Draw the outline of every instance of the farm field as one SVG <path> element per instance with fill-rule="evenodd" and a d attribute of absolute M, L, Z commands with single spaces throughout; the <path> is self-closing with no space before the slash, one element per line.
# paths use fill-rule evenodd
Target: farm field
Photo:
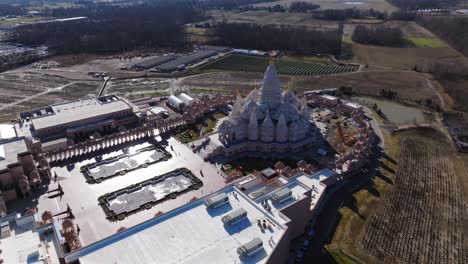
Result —
<path fill-rule="evenodd" d="M 253 23 L 263 25 L 285 25 L 306 27 L 312 29 L 331 30 L 338 29 L 339 25 L 338 21 L 321 20 L 312 18 L 310 14 L 304 13 L 283 13 L 279 12 L 257 11 L 249 11 L 241 12 L 227 11 L 216 10 L 209 12 L 213 19 L 219 22 L 226 21 L 230 23 Z"/>
<path fill-rule="evenodd" d="M 354 56 L 354 60 L 367 65 L 375 65 L 405 70 L 413 70 L 415 66 L 421 66 L 427 63 L 452 63 L 460 65 L 467 65 L 467 59 L 449 47 L 439 47 L 435 48 L 421 47 L 414 47 L 400 48 L 377 46 L 365 45 L 354 43 L 352 44 L 352 52 Z"/>
<path fill-rule="evenodd" d="M 0 20 L 0 25 L 2 26 L 6 26 L 24 23 L 29 23 L 47 20 L 51 18 L 41 17 L 19 17 L 17 18 L 8 19 L 4 20 Z"/>
<path fill-rule="evenodd" d="M 323 75 L 350 72 L 356 71 L 358 67 L 333 64 L 314 63 L 312 62 L 279 59 L 275 61 L 275 63 L 279 74 L 292 75 Z M 258 72 L 263 72 L 270 62 L 270 58 L 248 56 L 244 55 L 230 55 L 221 59 L 198 68 L 200 70 L 209 70 L 235 71 Z"/>
<path fill-rule="evenodd" d="M 436 48 L 440 48 L 448 46 L 442 41 L 437 38 L 425 38 L 417 37 L 419 38 L 414 37 L 416 38 L 407 38 L 408 41 L 414 45 L 418 47 Z"/>
<path fill-rule="evenodd" d="M 0 74 L 0 92 L 3 96 L 0 100 L 0 119 L 7 122 L 15 113 L 46 106 L 59 101 L 66 100 L 76 99 L 87 95 L 96 93 L 101 82 L 99 81 L 72 81 L 61 77 L 46 75 L 31 73 L 16 73 L 9 72 Z"/>
<path fill-rule="evenodd" d="M 320 5 L 321 9 L 340 9 L 349 8 L 368 9 L 372 8 L 373 9 L 381 11 L 393 12 L 399 9 L 389 3 L 385 0 L 360 0 L 356 1 L 340 0 L 304 0 L 305 2 L 309 2 Z M 278 4 L 281 5 L 288 6 L 297 0 L 279 0 L 279 1 L 260 3 L 254 6 L 273 6 Z"/>
<path fill-rule="evenodd" d="M 365 25 L 368 27 L 379 27 L 386 26 L 392 28 L 399 28 L 402 32 L 403 36 L 408 42 L 407 47 L 390 47 L 371 45 L 365 45 L 352 42 L 351 37 L 357 24 L 345 24 L 344 29 L 344 41 L 350 45 L 353 56 L 353 60 L 357 61 L 362 64 L 380 66 L 406 70 L 413 70 L 415 66 L 420 67 L 430 67 L 431 64 L 440 63 L 451 65 L 460 65 L 460 67 L 468 67 L 468 60 L 455 50 L 442 41 L 429 31 L 414 22 L 400 21 L 390 21 L 376 25 Z"/>
<path fill-rule="evenodd" d="M 328 75 L 318 76 L 293 76 L 287 85 L 292 88 L 300 91 L 318 89 L 325 87 L 333 87 L 348 86 L 353 87 L 353 92 L 364 95 L 379 96 L 382 89 L 391 90 L 397 92 L 397 97 L 402 100 L 407 101 L 412 101 L 425 100 L 429 97 L 435 103 L 439 104 L 440 100 L 428 84 L 428 82 L 435 82 L 432 80 L 428 80 L 426 75 L 420 73 L 408 71 L 382 70 L 369 70 L 345 74 L 329 76 Z"/>
<path fill-rule="evenodd" d="M 463 229 L 463 224 L 466 220 L 462 188 L 456 173 L 455 163 L 459 162 L 455 156 L 452 147 L 444 136 L 435 132 L 435 137 L 421 134 L 406 136 L 402 139 L 398 166 L 394 188 L 384 199 L 383 203 L 375 213 L 367 219 L 362 242 L 363 250 L 384 263 L 467 263 L 468 259 L 467 239 Z"/>

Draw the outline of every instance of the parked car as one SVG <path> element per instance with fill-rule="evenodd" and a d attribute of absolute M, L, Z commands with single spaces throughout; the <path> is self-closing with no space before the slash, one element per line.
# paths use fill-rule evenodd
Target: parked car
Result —
<path fill-rule="evenodd" d="M 311 228 L 307 234 L 307 238 L 310 242 L 312 240 L 315 234 L 315 231 L 312 229 Z"/>
<path fill-rule="evenodd" d="M 304 254 L 302 250 L 299 250 L 299 251 L 296 256 L 295 261 L 295 263 L 301 263 L 303 262 Z"/>
<path fill-rule="evenodd" d="M 309 248 L 310 244 L 309 240 L 305 239 L 302 244 L 301 247 L 302 250 L 305 251 Z"/>

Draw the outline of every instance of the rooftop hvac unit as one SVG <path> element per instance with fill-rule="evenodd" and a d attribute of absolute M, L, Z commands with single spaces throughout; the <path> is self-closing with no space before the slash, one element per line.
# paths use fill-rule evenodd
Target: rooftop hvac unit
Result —
<path fill-rule="evenodd" d="M 206 201 L 205 199 L 205 204 L 209 209 L 213 209 L 218 207 L 229 202 L 229 197 L 224 193 L 223 193 L 210 198 L 209 197 Z"/>
<path fill-rule="evenodd" d="M 246 210 L 241 207 L 235 210 L 230 211 L 230 212 L 222 217 L 222 221 L 224 225 L 231 225 L 237 221 L 238 221 L 247 216 L 247 214 Z"/>
<path fill-rule="evenodd" d="M 263 244 L 262 240 L 257 237 L 252 240 L 244 244 L 237 249 L 238 254 L 242 257 L 250 257 L 254 255 L 258 252 L 263 248 Z"/>
<path fill-rule="evenodd" d="M 278 191 L 273 194 L 272 193 L 271 200 L 275 203 L 281 203 L 292 197 L 292 191 L 288 188 L 284 188 Z"/>

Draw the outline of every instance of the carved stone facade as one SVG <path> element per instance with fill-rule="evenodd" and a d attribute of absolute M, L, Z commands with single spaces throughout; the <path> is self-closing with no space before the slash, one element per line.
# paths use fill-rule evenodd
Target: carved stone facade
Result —
<path fill-rule="evenodd" d="M 289 91 L 282 92 L 279 78 L 274 64 L 272 64 L 265 70 L 262 86 L 260 90 L 254 89 L 244 100 L 238 95 L 230 115 L 219 127 L 219 139 L 224 145 L 224 154 L 227 156 L 243 151 L 278 152 L 282 153 L 290 151 L 299 151 L 314 143 L 318 132 L 313 121 L 311 121 L 308 107 L 306 101 L 302 101 L 293 93 Z"/>

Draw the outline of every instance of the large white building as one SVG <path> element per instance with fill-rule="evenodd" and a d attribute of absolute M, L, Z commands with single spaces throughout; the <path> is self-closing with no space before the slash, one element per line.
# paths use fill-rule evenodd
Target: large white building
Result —
<path fill-rule="evenodd" d="M 297 96 L 290 91 L 282 92 L 280 81 L 274 64 L 272 64 L 265 70 L 262 86 L 260 90 L 255 89 L 243 100 L 239 95 L 229 116 L 218 128 L 219 136 L 215 141 L 219 141 L 219 147 L 213 147 L 213 153 L 207 153 L 207 157 L 215 155 L 222 154 L 229 156 L 239 153 L 248 151 L 255 152 L 275 152 L 279 153 L 300 151 L 314 143 L 316 139 L 317 131 L 315 124 L 310 120 L 309 110 L 305 101 L 299 100 Z"/>

